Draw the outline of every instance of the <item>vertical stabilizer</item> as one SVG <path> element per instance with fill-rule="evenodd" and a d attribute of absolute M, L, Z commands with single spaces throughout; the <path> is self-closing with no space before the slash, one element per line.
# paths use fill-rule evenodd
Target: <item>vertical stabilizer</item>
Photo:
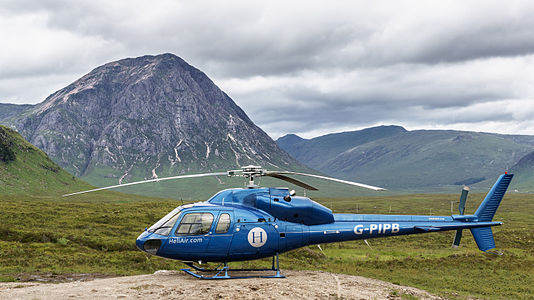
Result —
<path fill-rule="evenodd" d="M 478 222 L 491 222 L 511 181 L 513 174 L 506 174 L 501 175 L 478 208 L 475 214 Z M 487 227 L 472 228 L 471 232 L 480 250 L 485 252 L 496 247 L 491 227 Z"/>
<path fill-rule="evenodd" d="M 475 214 L 477 217 L 479 222 L 482 221 L 492 221 L 493 218 L 497 209 L 500 204 L 503 197 L 508 187 L 513 176 L 513 174 L 502 174 L 499 178 L 476 211 Z"/>

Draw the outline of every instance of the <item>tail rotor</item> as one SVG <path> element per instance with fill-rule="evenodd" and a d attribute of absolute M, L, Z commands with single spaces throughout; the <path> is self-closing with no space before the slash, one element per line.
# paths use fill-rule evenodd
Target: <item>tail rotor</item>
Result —
<path fill-rule="evenodd" d="M 460 215 L 464 215 L 465 210 L 465 206 L 468 194 L 470 189 L 466 186 L 464 186 L 460 199 L 459 205 L 459 209 Z M 459 247 L 462 236 L 462 229 L 458 229 L 460 230 L 457 230 L 453 241 L 452 248 L 457 248 Z"/>

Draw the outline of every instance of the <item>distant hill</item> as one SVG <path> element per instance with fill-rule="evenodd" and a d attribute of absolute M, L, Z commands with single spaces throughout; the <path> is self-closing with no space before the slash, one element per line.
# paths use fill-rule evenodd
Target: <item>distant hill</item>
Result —
<path fill-rule="evenodd" d="M 154 55 L 120 60 L 98 67 L 66 87 L 52 94 L 42 102 L 16 116 L 10 113 L 9 125 L 14 127 L 33 144 L 47 153 L 51 159 L 73 174 L 94 185 L 102 186 L 181 174 L 227 170 L 253 163 L 271 169 L 307 169 L 284 151 L 263 131 L 251 121 L 242 109 L 238 107 L 230 97 L 222 91 L 202 72 L 173 54 Z M 176 196 L 175 188 L 170 188 L 160 196 Z M 226 178 L 205 179 L 216 184 Z"/>
<path fill-rule="evenodd" d="M 519 191 L 524 192 L 534 192 L 534 151 L 521 158 L 509 171 L 515 175 L 513 188 Z"/>
<path fill-rule="evenodd" d="M 296 135 L 292 134 L 279 138 L 276 142 L 280 147 L 289 153 L 299 161 L 317 170 L 324 168 L 325 160 L 332 158 L 351 148 L 379 139 L 395 135 L 407 131 L 403 127 L 397 126 L 379 126 L 356 131 L 329 134 L 311 139 L 304 139 Z"/>
<path fill-rule="evenodd" d="M 514 166 L 522 157 L 534 150 L 534 137 L 448 130 L 421 130 L 409 131 L 397 126 L 381 126 L 358 131 L 327 135 L 308 140 L 293 135 L 280 138 L 277 143 L 301 162 L 328 175 L 377 185 L 392 189 L 416 188 L 422 190 L 447 187 L 466 184 L 473 185 L 489 186 L 498 175 Z"/>
<path fill-rule="evenodd" d="M 66 192 L 87 189 L 91 186 L 68 173 L 51 160 L 46 154 L 25 140 L 15 131 L 4 126 L 0 125 L 0 195 L 59 195 Z"/>
<path fill-rule="evenodd" d="M 15 117 L 19 117 L 20 116 L 34 107 L 34 105 L 30 105 L 26 104 L 22 105 L 14 104 L 0 103 L 0 123 L 1 123 L 5 124 L 10 122 L 9 121 Z"/>

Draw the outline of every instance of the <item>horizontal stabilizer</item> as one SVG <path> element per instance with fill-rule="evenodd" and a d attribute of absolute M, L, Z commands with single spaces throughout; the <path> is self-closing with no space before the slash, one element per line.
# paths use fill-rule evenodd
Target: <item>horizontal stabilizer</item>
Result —
<path fill-rule="evenodd" d="M 442 231 L 451 230 L 480 228 L 484 228 L 486 227 L 502 225 L 502 222 L 473 222 L 471 223 L 462 223 L 442 225 L 420 226 L 414 226 L 413 228 L 420 231 L 429 232 Z"/>

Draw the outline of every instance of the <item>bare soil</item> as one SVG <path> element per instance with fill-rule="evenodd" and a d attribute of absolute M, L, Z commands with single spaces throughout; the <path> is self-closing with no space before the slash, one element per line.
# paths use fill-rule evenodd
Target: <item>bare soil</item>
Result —
<path fill-rule="evenodd" d="M 122 277 L 104 278 L 85 276 L 71 277 L 65 278 L 71 282 L 53 283 L 45 283 L 51 281 L 41 280 L 25 282 L 0 283 L 0 299 L 126 299 L 149 298 L 180 299 L 411 299 L 415 298 L 424 299 L 444 299 L 415 288 L 401 286 L 369 278 L 315 271 L 284 271 L 285 279 L 274 279 L 258 278 L 223 280 L 199 280 L 178 271 L 158 271 L 154 274 Z"/>

